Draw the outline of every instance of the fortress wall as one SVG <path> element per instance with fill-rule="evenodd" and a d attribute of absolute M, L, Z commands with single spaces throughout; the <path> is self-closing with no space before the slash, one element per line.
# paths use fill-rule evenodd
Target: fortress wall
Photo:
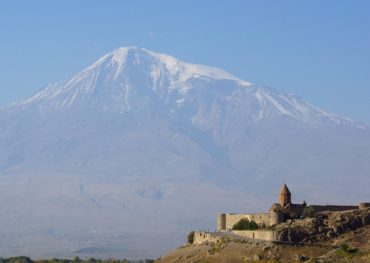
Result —
<path fill-rule="evenodd" d="M 199 232 L 195 232 L 194 235 L 194 239 L 193 244 L 197 245 L 201 245 L 208 242 L 209 243 L 218 243 L 222 241 L 222 239 L 223 235 L 219 233 L 215 233 Z"/>
<path fill-rule="evenodd" d="M 241 220 L 241 219 L 246 218 L 247 214 L 226 214 L 226 230 L 231 230 L 234 225 Z"/>
<path fill-rule="evenodd" d="M 220 214 L 218 215 L 217 226 L 217 231 L 224 230 L 226 230 L 226 214 Z"/>
<path fill-rule="evenodd" d="M 270 213 L 259 213 L 257 214 L 252 214 L 248 215 L 249 222 L 250 221 L 254 221 L 258 224 L 260 225 L 265 224 L 266 226 L 270 225 L 271 216 Z"/>
<path fill-rule="evenodd" d="M 369 203 L 363 202 L 365 203 L 360 203 L 359 205 L 359 209 L 366 209 L 370 208 L 370 203 Z"/>
<path fill-rule="evenodd" d="M 279 224 L 285 221 L 284 216 L 282 213 L 277 212 L 273 212 L 271 213 L 270 214 L 270 220 L 268 225 L 271 226 L 278 224 Z"/>
<path fill-rule="evenodd" d="M 250 221 L 254 220 L 257 224 L 261 225 L 264 224 L 268 226 L 274 224 L 275 224 L 276 219 L 275 218 L 276 216 L 272 214 L 268 213 L 259 213 L 255 214 L 226 214 L 225 217 L 225 230 L 231 230 L 235 224 L 241 220 L 241 219 L 246 218 Z M 220 231 L 223 228 L 219 228 Z"/>
<path fill-rule="evenodd" d="M 207 243 L 221 243 L 225 240 L 250 240 L 250 241 L 254 240 L 259 241 L 259 240 L 264 241 L 277 241 L 278 236 L 276 231 L 270 230 L 246 230 L 238 231 L 235 230 L 231 231 L 226 231 L 213 233 L 211 232 L 194 232 L 194 239 L 193 244 L 197 245 L 201 245 Z"/>
<path fill-rule="evenodd" d="M 277 241 L 277 232 L 276 232 L 272 230 L 243 230 L 241 231 L 237 230 L 233 230 L 232 233 L 239 236 L 248 238 L 252 239 L 268 241 Z"/>
<path fill-rule="evenodd" d="M 349 206 L 331 205 L 311 205 L 308 207 L 312 207 L 315 211 L 315 212 L 326 211 L 340 211 L 353 210 L 358 209 L 358 206 Z"/>

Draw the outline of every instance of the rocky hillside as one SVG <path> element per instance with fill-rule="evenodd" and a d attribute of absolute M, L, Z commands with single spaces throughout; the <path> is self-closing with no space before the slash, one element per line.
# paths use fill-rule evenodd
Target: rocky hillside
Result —
<path fill-rule="evenodd" d="M 356 210 L 356 211 L 337 213 L 330 212 L 318 214 L 315 218 L 299 221 L 279 226 L 281 235 L 285 235 L 287 242 L 278 244 L 269 242 L 251 240 L 249 241 L 226 241 L 216 244 L 209 243 L 201 245 L 188 245 L 180 248 L 159 259 L 157 263 L 178 262 L 206 262 L 210 263 L 217 262 L 370 262 L 370 219 L 369 210 Z M 298 243 L 288 243 L 293 241 Z"/>
<path fill-rule="evenodd" d="M 354 211 L 342 212 L 323 212 L 319 213 L 313 218 L 308 218 L 300 220 L 290 221 L 280 225 L 275 229 L 279 232 L 278 239 L 293 243 L 303 243 L 308 244 L 323 241 L 327 241 L 348 232 L 370 224 L 370 216 L 368 210 L 352 210 Z"/>

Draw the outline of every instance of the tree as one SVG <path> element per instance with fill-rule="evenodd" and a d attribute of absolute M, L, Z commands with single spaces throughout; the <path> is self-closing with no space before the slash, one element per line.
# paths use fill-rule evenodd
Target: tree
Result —
<path fill-rule="evenodd" d="M 188 239 L 187 237 L 188 241 L 188 244 L 193 244 L 194 240 L 194 237 L 195 233 L 196 232 L 192 231 L 188 234 Z"/>
<path fill-rule="evenodd" d="M 232 229 L 235 230 L 254 230 L 258 229 L 258 224 L 254 221 L 252 220 L 250 221 L 246 218 L 244 218 L 242 219 L 234 225 Z"/>
<path fill-rule="evenodd" d="M 310 217 L 310 218 L 314 217 L 316 211 L 315 210 L 312 206 L 307 206 L 309 207 L 305 207 L 303 210 L 302 215 L 304 217 Z"/>

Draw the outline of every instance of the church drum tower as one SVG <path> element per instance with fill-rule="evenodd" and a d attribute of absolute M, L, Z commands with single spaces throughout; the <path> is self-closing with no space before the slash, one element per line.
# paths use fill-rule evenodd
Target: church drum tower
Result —
<path fill-rule="evenodd" d="M 280 204 L 282 207 L 283 208 L 287 206 L 289 204 L 291 204 L 291 194 L 286 184 L 284 184 L 280 192 L 279 197 Z"/>

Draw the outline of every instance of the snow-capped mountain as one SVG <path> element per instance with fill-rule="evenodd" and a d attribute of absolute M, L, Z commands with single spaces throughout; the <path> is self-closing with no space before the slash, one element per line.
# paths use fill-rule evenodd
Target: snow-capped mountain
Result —
<path fill-rule="evenodd" d="M 370 164 L 370 130 L 368 125 L 326 112 L 293 95 L 250 83 L 217 68 L 187 63 L 170 56 L 135 47 L 116 49 L 70 79 L 61 83 L 50 84 L 25 101 L 13 104 L 0 112 L 0 199 L 3 204 L 0 209 L 0 234 L 4 237 L 0 243 L 0 252 L 3 256 L 25 254 L 32 256 L 66 256 L 77 255 L 128 257 L 158 256 L 162 252 L 182 243 L 188 230 L 214 227 L 217 212 L 262 211 L 275 201 L 281 183 L 286 180 L 292 191 L 294 201 L 345 203 L 351 204 L 370 199 L 368 192 Z"/>
<path fill-rule="evenodd" d="M 94 64 L 63 83 L 50 84 L 30 98 L 20 103 L 13 105 L 23 108 L 36 107 L 42 112 L 47 112 L 75 107 L 84 108 L 89 107 L 106 111 L 114 111 L 122 113 L 132 110 L 136 110 L 142 107 L 164 107 L 169 113 L 179 111 L 190 104 L 194 104 L 199 95 L 208 96 L 212 99 L 217 95 L 216 99 L 221 99 L 237 108 L 244 107 L 241 113 L 254 120 L 259 120 L 272 115 L 280 115 L 290 117 L 297 120 L 315 124 L 328 121 L 359 125 L 352 121 L 323 111 L 306 103 L 293 94 L 288 94 L 265 88 L 259 87 L 238 78 L 220 69 L 207 66 L 186 63 L 170 56 L 135 47 L 117 49 L 101 58 Z"/>
<path fill-rule="evenodd" d="M 165 104 L 173 103 L 170 99 L 177 101 L 185 97 L 192 85 L 190 80 L 203 78 L 209 80 L 231 80 L 236 82 L 241 86 L 250 86 L 250 84 L 241 80 L 222 70 L 210 67 L 185 63 L 178 60 L 170 56 L 153 52 L 135 47 L 119 48 L 101 58 L 98 61 L 69 80 L 60 84 L 52 84 L 43 89 L 34 96 L 18 105 L 26 106 L 38 105 L 42 111 L 47 111 L 66 108 L 76 106 L 80 107 L 92 104 L 96 107 L 96 103 L 100 104 L 100 109 L 106 111 L 119 111 L 124 112 L 136 107 L 143 102 L 139 100 L 145 100 L 145 96 L 154 96 L 159 99 Z"/>

